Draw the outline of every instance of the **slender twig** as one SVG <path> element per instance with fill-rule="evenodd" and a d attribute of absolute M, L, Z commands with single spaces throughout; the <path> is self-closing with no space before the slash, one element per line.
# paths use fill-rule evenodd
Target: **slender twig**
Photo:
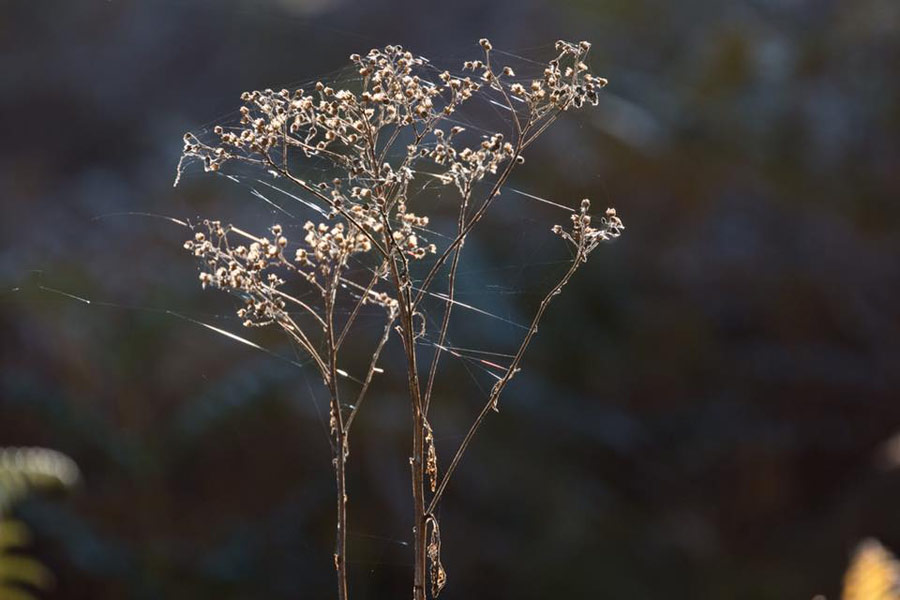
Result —
<path fill-rule="evenodd" d="M 448 276 L 448 286 L 446 296 L 446 303 L 438 337 L 427 380 L 424 402 L 424 412 L 427 418 L 439 360 L 444 346 L 449 325 L 452 308 L 454 300 L 456 276 L 463 244 L 461 243 L 455 249 Z M 458 219 L 458 233 L 464 229 L 466 211 L 468 206 L 469 190 L 466 190 L 461 201 Z"/>
<path fill-rule="evenodd" d="M 350 330 L 362 307 L 367 300 L 369 295 L 376 284 L 382 277 L 382 271 L 386 266 L 383 262 L 374 272 L 369 284 L 365 288 L 356 303 L 350 315 L 345 323 L 340 335 L 336 343 L 336 347 L 338 351 Z"/>
<path fill-rule="evenodd" d="M 389 338 L 396 316 L 391 314 L 387 320 L 383 334 L 378 343 L 374 351 L 361 389 L 346 421 L 345 428 L 346 433 L 349 437 L 351 427 L 362 404 L 365 399 L 374 375 L 377 371 L 377 363 L 383 349 Z"/>
<path fill-rule="evenodd" d="M 491 49 L 489 46 L 485 48 L 485 56 L 486 70 L 490 75 L 490 84 L 493 89 L 499 89 L 513 117 L 514 126 L 517 137 L 521 138 L 523 131 L 519 118 L 518 113 L 512 103 L 509 95 L 505 88 L 499 80 L 491 65 Z"/>
<path fill-rule="evenodd" d="M 511 174 L 516 162 L 513 157 L 507 164 L 494 184 L 490 192 L 483 203 L 465 226 L 439 256 L 419 286 L 420 290 L 413 303 L 413 307 L 417 307 L 440 269 L 446 261 L 485 214 L 490 205 L 497 196 Z M 514 156 L 519 156 L 521 148 L 517 146 Z"/>
<path fill-rule="evenodd" d="M 546 310 L 554 297 L 560 293 L 582 263 L 584 258 L 583 251 L 580 247 L 578 252 L 570 267 L 563 276 L 551 290 L 542 300 L 528 330 L 513 359 L 502 378 L 495 383 L 487 400 L 482 409 L 472 424 L 445 471 L 435 492 L 432 497 L 427 510 L 427 514 L 433 513 L 445 490 L 447 485 L 473 438 L 487 416 L 492 410 L 496 410 L 501 393 L 518 372 L 521 361 L 537 330 Z"/>
<path fill-rule="evenodd" d="M 285 322 L 284 329 L 295 341 L 299 345 L 310 355 L 323 377 L 327 377 L 329 369 L 307 336 L 294 320 L 287 316 L 282 317 Z"/>

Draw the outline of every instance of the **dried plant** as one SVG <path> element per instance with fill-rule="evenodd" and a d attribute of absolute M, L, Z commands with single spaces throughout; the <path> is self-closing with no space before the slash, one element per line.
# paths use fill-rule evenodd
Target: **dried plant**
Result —
<path fill-rule="evenodd" d="M 290 231 L 276 223 L 261 235 L 218 221 L 207 221 L 184 246 L 201 262 L 200 284 L 236 294 L 244 301 L 238 313 L 246 327 L 276 326 L 282 329 L 311 361 L 330 394 L 330 431 L 337 496 L 335 563 L 339 599 L 347 598 L 347 502 L 346 469 L 351 429 L 379 368 L 380 354 L 393 335 L 399 335 L 405 357 L 405 373 L 412 416 L 412 483 L 414 507 L 414 599 L 428 596 L 437 597 L 447 578 L 440 559 L 440 530 L 435 510 L 475 433 L 513 379 L 549 305 L 600 243 L 617 237 L 624 227 L 612 208 L 593 220 L 588 199 L 572 212 L 570 227 L 551 227 L 571 248 L 571 265 L 542 299 L 515 354 L 497 377 L 483 407 L 441 475 L 429 411 L 453 308 L 460 255 L 467 239 L 487 214 L 517 165 L 524 164 L 524 152 L 565 110 L 596 104 L 605 80 L 591 74 L 585 61 L 591 44 L 556 42 L 557 54 L 534 79 L 519 79 L 510 66 L 498 67 L 490 41 L 481 39 L 482 59 L 464 62 L 461 75 L 435 69 L 430 62 L 396 45 L 350 57 L 357 75 L 353 89 L 336 89 L 321 81 L 311 89 L 246 92 L 237 125 L 214 127 L 211 139 L 188 133 L 177 176 L 192 158 L 214 173 L 229 164 L 249 165 L 292 187 L 287 193 L 317 217 L 305 223 L 301 240 L 289 239 Z M 382 311 L 382 331 L 364 371 L 355 377 L 340 367 L 343 344 L 355 344 L 354 325 L 366 305 Z M 454 192 L 456 228 L 445 244 L 429 240 L 429 206 L 422 191 L 436 183 Z M 504 112 L 511 133 L 470 131 L 455 118 L 457 111 L 479 101 Z M 417 346 L 428 328 L 421 312 L 425 298 L 439 298 L 443 304 L 439 328 L 429 334 L 436 342 L 431 360 L 424 360 Z M 352 307 L 345 314 L 336 310 L 339 302 Z M 354 384 L 352 402 L 346 401 L 350 382 Z"/>

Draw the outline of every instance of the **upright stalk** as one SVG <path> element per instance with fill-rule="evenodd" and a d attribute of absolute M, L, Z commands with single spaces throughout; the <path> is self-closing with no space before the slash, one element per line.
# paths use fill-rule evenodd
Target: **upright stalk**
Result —
<path fill-rule="evenodd" d="M 414 600 L 426 600 L 427 575 L 425 491 L 425 416 L 419 383 L 414 328 L 411 288 L 405 262 L 401 255 L 399 268 L 396 260 L 391 260 L 391 270 L 400 296 L 399 309 L 403 343 L 407 359 L 408 384 L 411 402 L 413 422 L 413 444 L 411 461 L 414 510 L 414 575 L 413 596 Z"/>
<path fill-rule="evenodd" d="M 336 500 L 337 504 L 336 535 L 334 562 L 337 576 L 338 600 L 348 600 L 347 549 L 347 508 L 346 467 L 347 449 L 346 432 L 340 404 L 337 367 L 337 354 L 338 350 L 335 337 L 334 311 L 338 286 L 340 279 L 340 270 L 341 262 L 338 262 L 325 294 L 325 307 L 326 339 L 328 354 L 328 386 L 331 399 L 331 428 L 333 439 L 333 463 L 336 479 Z"/>
<path fill-rule="evenodd" d="M 425 429 L 424 414 L 420 406 L 414 414 L 413 466 L 414 530 L 414 541 L 415 563 L 413 596 L 414 600 L 425 600 L 426 596 L 427 569 L 426 542 L 426 520 L 424 486 L 425 482 Z"/>
<path fill-rule="evenodd" d="M 347 521 L 347 500 L 345 471 L 346 463 L 343 451 L 340 451 L 335 460 L 335 467 L 337 490 L 337 507 L 336 546 L 334 558 L 337 575 L 338 596 L 339 600 L 348 600 L 348 581 L 346 543 Z"/>
<path fill-rule="evenodd" d="M 411 462 L 414 509 L 413 522 L 414 544 L 414 573 L 413 600 L 426 600 L 427 571 L 425 493 L 425 413 L 419 380 L 414 327 L 414 304 L 407 260 L 402 250 L 393 238 L 393 227 L 387 211 L 387 200 L 380 208 L 383 227 L 383 245 L 393 251 L 388 261 L 391 275 L 397 294 L 401 333 L 407 364 L 407 378 L 413 422 L 413 442 Z M 377 182 L 381 177 L 381 167 L 375 156 L 376 140 L 368 120 L 363 120 L 366 135 L 368 139 L 367 149 L 370 168 Z M 388 190 L 380 182 L 374 186 L 374 194 L 383 198 Z"/>

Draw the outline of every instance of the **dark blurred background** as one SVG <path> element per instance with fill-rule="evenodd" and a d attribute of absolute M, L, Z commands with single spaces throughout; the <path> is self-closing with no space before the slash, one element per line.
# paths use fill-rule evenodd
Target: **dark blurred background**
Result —
<path fill-rule="evenodd" d="M 49 598 L 332 598 L 333 482 L 322 415 L 326 402 L 312 374 L 165 312 L 170 311 L 241 333 L 230 299 L 198 289 L 195 265 L 180 247 L 186 231 L 165 220 L 119 213 L 141 212 L 185 218 L 241 211 L 264 227 L 274 218 L 245 188 L 195 170 L 173 191 L 181 135 L 237 108 L 239 92 L 307 80 L 344 66 L 348 54 L 393 42 L 449 64 L 478 55 L 474 40 L 487 35 L 499 49 L 546 61 L 557 38 L 590 40 L 592 68 L 611 82 L 599 108 L 566 118 L 534 148 L 513 186 L 573 206 L 584 196 L 618 209 L 628 228 L 621 240 L 600 249 L 553 307 L 519 377 L 462 464 L 441 509 L 448 600 L 467 598 L 837 598 L 849 551 L 866 535 L 900 550 L 900 475 L 884 445 L 900 428 L 900 4 L 892 0 L 827 1 L 467 0 L 448 2 L 316 0 L 6 0 L 0 4 L 0 194 L 0 446 L 45 445 L 72 455 L 83 471 L 82 487 L 66 500 L 28 500 L 16 512 L 37 535 L 33 552 L 53 568 L 59 582 Z M 409 412 L 397 390 L 385 384 L 362 413 L 351 457 L 351 572 L 354 598 L 403 598 L 410 592 Z M 539 251 L 509 256 L 502 234 L 473 243 L 471 260 L 485 271 L 518 266 L 518 278 L 474 303 L 523 323 L 546 278 L 526 276 L 543 259 Z M 457 417 L 437 438 L 445 462 L 466 425 Z M 502 205 L 513 227 L 535 206 L 520 198 Z M 476 412 L 480 399 L 449 396 L 461 415 Z M 266 343 L 284 355 L 281 339 L 271 334 Z M 50 289 L 93 300 L 87 304 Z"/>

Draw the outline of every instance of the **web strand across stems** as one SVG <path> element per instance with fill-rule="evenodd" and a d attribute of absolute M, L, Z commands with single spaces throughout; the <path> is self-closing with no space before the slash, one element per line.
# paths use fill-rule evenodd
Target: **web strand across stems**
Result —
<path fill-rule="evenodd" d="M 277 186 L 260 178 L 251 179 L 292 200 L 312 218 L 304 223 L 273 224 L 264 235 L 209 219 L 184 246 L 200 264 L 200 285 L 228 292 L 242 301 L 237 313 L 245 327 L 278 326 L 314 364 L 329 395 L 332 465 L 335 477 L 336 511 L 334 560 L 338 600 L 349 600 L 347 467 L 351 429 L 376 380 L 375 375 L 389 370 L 396 380 L 404 378 L 411 416 L 411 481 L 413 505 L 413 600 L 436 598 L 447 582 L 441 555 L 441 529 L 435 511 L 474 436 L 517 372 L 552 299 L 559 294 L 598 243 L 617 237 L 622 227 L 613 210 L 592 225 L 587 200 L 572 216 L 572 229 L 551 229 L 575 249 L 570 266 L 543 299 L 528 327 L 459 300 L 460 265 L 467 238 L 479 228 L 529 147 L 563 112 L 597 102 L 597 94 L 607 81 L 591 74 L 584 61 L 591 44 L 556 42 L 556 56 L 531 78 L 518 77 L 512 67 L 498 65 L 490 41 L 481 39 L 481 59 L 465 61 L 460 74 L 434 68 L 429 61 L 395 45 L 351 57 L 351 76 L 333 85 L 318 80 L 308 89 L 244 92 L 237 123 L 212 127 L 212 140 L 188 132 L 175 183 L 189 161 L 198 160 L 210 173 L 239 164 L 286 183 Z M 465 315 L 483 314 L 526 330 L 517 351 L 497 363 L 481 358 L 478 363 L 496 380 L 484 405 L 440 478 L 435 440 L 437 425 L 428 420 L 444 355 L 473 360 L 449 345 L 451 326 Z M 429 219 L 438 206 L 428 198 L 454 201 L 456 231 L 447 234 Z M 299 211 L 289 211 L 251 186 L 252 193 L 280 216 L 296 221 Z M 443 302 L 442 315 L 434 332 L 423 302 L 427 297 Z M 394 333 L 400 338 L 404 361 L 382 361 Z M 378 340 L 362 328 L 371 322 L 370 308 L 380 309 Z M 458 112 L 475 101 L 474 115 L 503 121 L 487 124 Z M 358 385 L 354 404 L 345 406 L 340 399 Z M 447 275 L 446 291 L 432 289 L 439 276 Z M 418 354 L 424 346 L 434 351 L 427 362 Z M 571 209 L 533 195 L 546 206 Z M 229 180 L 241 183 L 245 175 L 228 175 Z M 348 365 L 361 354 L 361 364 Z"/>

